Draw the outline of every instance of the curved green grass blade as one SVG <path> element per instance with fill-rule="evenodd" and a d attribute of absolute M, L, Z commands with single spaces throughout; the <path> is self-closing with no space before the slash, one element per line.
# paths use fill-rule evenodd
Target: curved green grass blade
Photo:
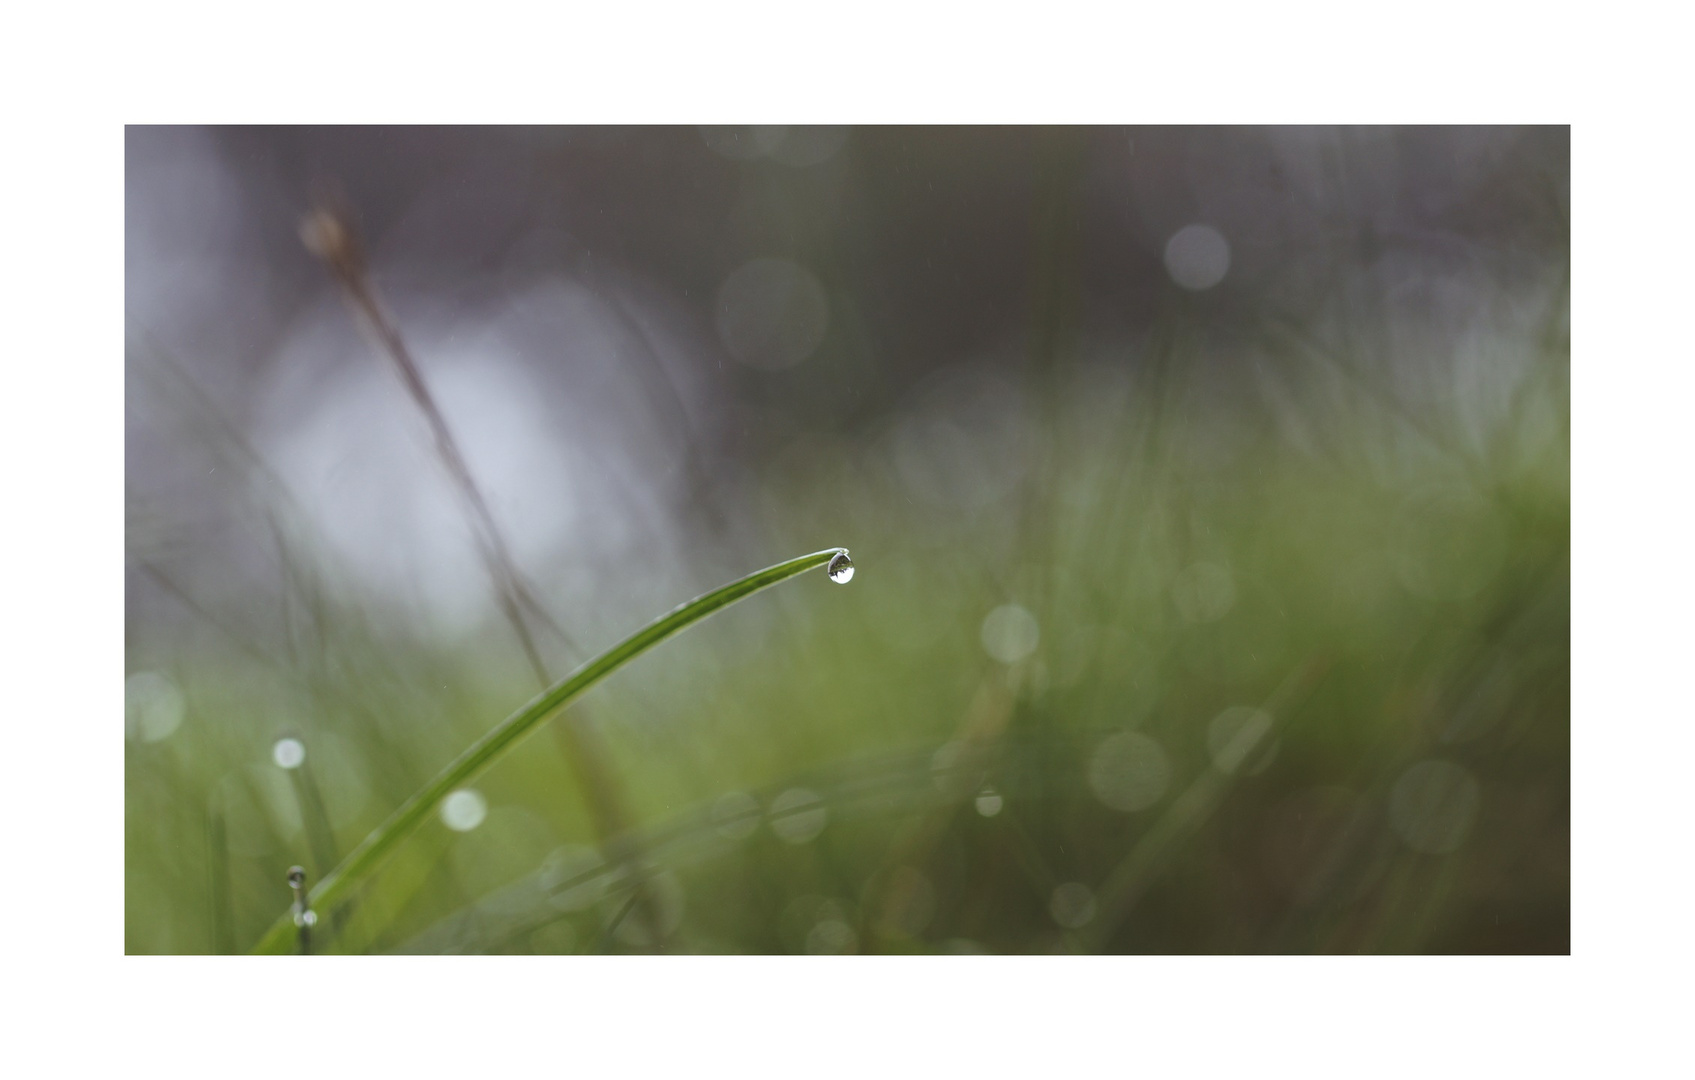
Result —
<path fill-rule="evenodd" d="M 481 773 L 551 714 L 631 660 L 694 623 L 754 593 L 809 570 L 826 566 L 846 548 L 830 548 L 783 562 L 738 579 L 674 609 L 588 662 L 542 693 L 476 741 L 400 807 L 309 892 L 309 905 L 320 919 L 376 869 L 401 841 L 415 831 L 448 794 Z M 291 912 L 283 914 L 252 949 L 256 953 L 287 952 L 296 934 Z"/>

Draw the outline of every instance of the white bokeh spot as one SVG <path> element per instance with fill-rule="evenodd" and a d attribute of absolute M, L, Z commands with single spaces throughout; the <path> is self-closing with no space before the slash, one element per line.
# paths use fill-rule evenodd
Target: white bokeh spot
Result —
<path fill-rule="evenodd" d="M 292 737 L 285 737 L 277 741 L 272 748 L 272 761 L 280 768 L 290 771 L 299 767 L 305 762 L 306 751 L 302 741 Z"/>
<path fill-rule="evenodd" d="M 442 821 L 449 829 L 459 832 L 468 832 L 478 827 L 487 816 L 487 804 L 485 798 L 475 789 L 460 789 L 449 794 L 441 805 L 440 814 Z"/>

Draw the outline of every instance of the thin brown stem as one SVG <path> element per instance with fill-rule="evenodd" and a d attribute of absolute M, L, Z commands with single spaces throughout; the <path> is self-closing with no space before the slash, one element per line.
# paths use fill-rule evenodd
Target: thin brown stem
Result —
<path fill-rule="evenodd" d="M 502 614 L 515 634 L 538 683 L 544 688 L 554 682 L 531 633 L 526 611 L 537 618 L 574 652 L 581 651 L 551 616 L 524 580 L 456 439 L 395 322 L 386 313 L 368 273 L 363 247 L 347 213 L 320 207 L 307 215 L 300 230 L 305 245 L 328 265 L 431 432 L 434 447 L 467 516 L 480 557 L 491 580 Z M 663 950 L 659 912 L 650 890 L 641 885 L 644 859 L 633 837 L 633 821 L 608 748 L 580 709 L 555 724 L 557 745 L 583 790 L 603 854 L 610 861 L 626 863 L 637 884 L 637 917 L 647 924 L 648 939 Z"/>

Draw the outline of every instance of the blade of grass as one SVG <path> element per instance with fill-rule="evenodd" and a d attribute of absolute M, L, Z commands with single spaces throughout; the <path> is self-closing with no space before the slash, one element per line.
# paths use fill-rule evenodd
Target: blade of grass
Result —
<path fill-rule="evenodd" d="M 825 567 L 846 548 L 829 548 L 757 571 L 684 604 L 652 622 L 546 690 L 479 739 L 408 800 L 312 889 L 308 901 L 321 918 L 374 870 L 399 843 L 417 829 L 445 796 L 481 773 L 555 711 L 633 659 L 696 622 L 752 594 L 812 569 Z M 255 953 L 278 953 L 287 951 L 295 928 L 291 917 L 284 913 L 253 948 Z"/>

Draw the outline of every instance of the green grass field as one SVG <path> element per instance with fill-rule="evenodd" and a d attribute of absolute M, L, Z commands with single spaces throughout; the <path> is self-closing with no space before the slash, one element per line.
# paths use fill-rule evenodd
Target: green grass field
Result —
<path fill-rule="evenodd" d="M 546 646 L 559 675 L 676 604 L 760 566 L 835 543 L 851 548 L 858 572 L 845 588 L 815 571 L 742 602 L 641 655 L 570 708 L 603 745 L 634 830 L 608 848 L 557 718 L 440 808 L 311 933 L 313 952 L 1568 952 L 1570 947 L 1569 365 L 1563 299 L 1528 332 L 1475 345 L 1487 392 L 1460 392 L 1461 361 L 1433 355 L 1430 385 L 1411 395 L 1383 363 L 1284 337 L 1239 340 L 1228 373 L 1180 333 L 1156 334 L 1132 350 L 993 372 L 969 371 L 861 424 L 796 438 L 746 480 L 758 491 L 735 539 L 704 526 L 679 557 L 619 583 L 646 611 L 558 612 L 578 647 Z M 285 640 L 247 635 L 255 608 L 184 603 L 192 633 L 164 649 L 132 628 L 125 769 L 127 952 L 246 952 L 289 907 L 288 867 L 302 864 L 314 884 L 446 764 L 537 692 L 509 626 L 498 619 L 445 642 L 376 608 L 303 520 L 278 498 L 253 511 L 273 522 L 287 570 L 277 596 L 251 602 L 284 607 Z"/>

